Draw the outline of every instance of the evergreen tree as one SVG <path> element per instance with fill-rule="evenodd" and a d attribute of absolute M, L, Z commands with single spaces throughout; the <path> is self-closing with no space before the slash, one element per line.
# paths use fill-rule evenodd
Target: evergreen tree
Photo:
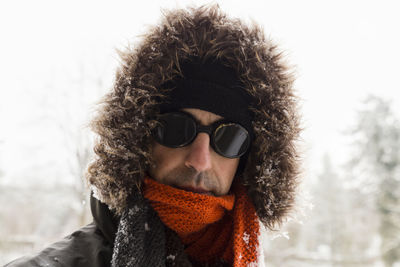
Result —
<path fill-rule="evenodd" d="M 386 266 L 394 266 L 395 263 L 400 263 L 400 165 L 400 131 L 399 122 L 391 108 L 390 102 L 374 96 L 369 96 L 365 102 L 365 108 L 359 112 L 357 122 L 352 132 L 355 139 L 354 144 L 357 152 L 353 156 L 350 162 L 353 171 L 362 177 L 362 183 L 365 188 L 369 188 L 370 196 L 373 197 L 380 217 L 380 233 L 382 242 L 381 249 L 382 258 Z"/>

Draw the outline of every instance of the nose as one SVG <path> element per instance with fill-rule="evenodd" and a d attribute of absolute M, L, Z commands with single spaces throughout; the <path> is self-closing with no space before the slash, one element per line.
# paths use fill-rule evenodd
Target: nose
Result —
<path fill-rule="evenodd" d="M 208 134 L 204 133 L 199 133 L 195 139 L 189 147 L 189 152 L 186 158 L 185 165 L 189 167 L 193 168 L 199 172 L 205 171 L 211 168 L 210 142 L 210 138 Z"/>

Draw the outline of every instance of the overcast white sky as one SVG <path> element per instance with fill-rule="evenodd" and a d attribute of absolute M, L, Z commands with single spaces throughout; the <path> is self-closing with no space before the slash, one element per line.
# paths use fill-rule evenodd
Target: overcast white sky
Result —
<path fill-rule="evenodd" d="M 56 134 L 55 121 L 61 121 L 66 118 L 71 121 L 71 131 L 81 131 L 80 125 L 87 121 L 94 101 L 112 85 L 114 67 L 119 63 L 114 49 L 123 47 L 146 29 L 146 25 L 157 23 L 161 15 L 160 8 L 183 7 L 191 1 L 80 1 L 76 0 L 64 1 L 15 1 L 0 1 L 0 168 L 6 175 L 6 180 L 15 182 L 32 166 L 46 174 L 48 158 L 52 158 L 54 166 L 62 173 L 63 161 L 53 160 L 64 157 L 65 141 Z M 272 1 L 261 0 L 231 1 L 213 1 L 233 17 L 240 17 L 249 22 L 253 20 L 263 25 L 266 35 L 279 44 L 287 56 L 287 61 L 296 66 L 297 78 L 296 86 L 298 94 L 302 99 L 305 132 L 303 138 L 307 146 L 306 169 L 312 170 L 321 165 L 320 156 L 326 152 L 331 153 L 336 165 L 348 156 L 347 144 L 340 133 L 351 124 L 360 101 L 370 93 L 391 99 L 399 106 L 400 98 L 399 64 L 400 60 L 399 1 L 334 0 Z M 64 103 L 62 99 L 66 96 L 81 100 Z M 101 92 L 97 89 L 99 76 L 103 83 Z M 196 3 L 210 3 L 210 1 L 196 1 Z M 63 114 L 64 107 L 68 114 Z"/>

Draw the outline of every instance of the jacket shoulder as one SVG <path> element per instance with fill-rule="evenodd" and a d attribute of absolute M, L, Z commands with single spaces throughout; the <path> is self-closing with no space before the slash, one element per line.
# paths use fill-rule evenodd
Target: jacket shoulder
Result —
<path fill-rule="evenodd" d="M 51 245 L 35 255 L 31 256 L 26 256 L 15 260 L 4 266 L 5 267 L 40 267 L 44 266 L 55 267 L 95 267 L 109 267 L 110 265 L 112 253 L 112 245 L 108 243 L 102 234 L 93 222 L 87 226 L 83 227 L 60 241 L 52 244 Z"/>

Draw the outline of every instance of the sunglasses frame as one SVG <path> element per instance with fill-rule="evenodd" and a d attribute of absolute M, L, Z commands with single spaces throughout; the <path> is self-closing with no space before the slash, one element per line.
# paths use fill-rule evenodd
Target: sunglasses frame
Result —
<path fill-rule="evenodd" d="M 226 158 L 239 158 L 245 154 L 248 150 L 250 146 L 251 141 L 249 132 L 241 125 L 237 123 L 222 119 L 215 122 L 209 125 L 201 125 L 199 121 L 191 114 L 183 111 L 173 111 L 175 112 L 170 112 L 158 115 L 156 121 L 161 124 L 162 117 L 171 115 L 176 114 L 187 118 L 194 123 L 195 129 L 194 135 L 185 143 L 174 146 L 175 145 L 164 144 L 158 139 L 156 134 L 153 135 L 157 142 L 167 147 L 174 148 L 179 148 L 184 147 L 190 144 L 194 141 L 198 134 L 202 132 L 207 133 L 210 137 L 210 144 L 213 149 L 220 155 Z M 214 142 L 215 136 L 219 128 L 228 126 L 233 125 L 238 127 L 242 129 L 246 133 L 247 137 L 245 142 L 247 142 L 246 147 L 243 152 L 234 157 L 225 155 Z M 158 127 L 156 126 L 154 130 Z"/>

